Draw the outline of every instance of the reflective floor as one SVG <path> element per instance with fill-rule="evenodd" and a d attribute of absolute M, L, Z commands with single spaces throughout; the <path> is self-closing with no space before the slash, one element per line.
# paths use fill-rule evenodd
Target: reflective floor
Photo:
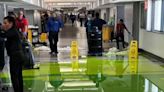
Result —
<path fill-rule="evenodd" d="M 117 55 L 97 57 L 92 57 L 80 58 L 78 61 L 70 60 L 69 52 L 62 52 L 62 49 L 59 53 L 58 58 L 54 56 L 50 56 L 47 51 L 38 52 L 35 56 L 36 61 L 40 63 L 40 69 L 25 70 L 23 71 L 24 83 L 24 88 L 25 92 L 164 92 L 164 63 L 154 62 L 146 58 L 141 55 L 139 56 L 139 60 L 133 61 L 128 61 L 128 55 Z M 80 50 L 80 55 L 86 55 L 87 47 L 86 42 L 86 38 L 84 30 L 79 30 L 83 28 L 73 27 L 66 25 L 67 28 L 62 31 L 60 35 L 59 47 L 70 46 L 70 42 L 73 40 L 77 40 L 79 43 L 79 39 L 82 39 L 79 44 Z M 7 69 L 0 75 L 4 86 L 5 85 L 11 85 L 8 74 Z"/>

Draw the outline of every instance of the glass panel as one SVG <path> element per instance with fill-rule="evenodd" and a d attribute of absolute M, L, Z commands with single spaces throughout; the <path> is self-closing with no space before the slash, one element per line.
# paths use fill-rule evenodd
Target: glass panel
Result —
<path fill-rule="evenodd" d="M 156 0 L 155 3 L 154 17 L 154 30 L 161 31 L 161 14 L 162 4 L 162 0 Z"/>

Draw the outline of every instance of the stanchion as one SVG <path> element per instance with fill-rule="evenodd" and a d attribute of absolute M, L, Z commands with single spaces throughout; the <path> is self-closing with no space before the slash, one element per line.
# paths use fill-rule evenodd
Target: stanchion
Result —
<path fill-rule="evenodd" d="M 78 45 L 77 41 L 72 41 L 71 46 L 71 51 L 70 56 L 72 63 L 72 70 L 74 71 L 78 71 L 79 69 L 79 60 L 78 62 L 79 58 L 79 54 Z"/>

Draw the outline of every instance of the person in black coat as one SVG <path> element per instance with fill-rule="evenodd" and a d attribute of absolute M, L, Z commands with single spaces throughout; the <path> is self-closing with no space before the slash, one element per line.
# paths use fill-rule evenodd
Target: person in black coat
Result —
<path fill-rule="evenodd" d="M 72 26 L 73 26 L 76 19 L 76 16 L 71 13 L 70 18 L 72 22 Z"/>
<path fill-rule="evenodd" d="M 4 40 L 1 36 L 0 39 L 0 70 L 1 72 L 5 64 L 4 55 Z M 2 32 L 2 28 L 1 30 L 2 26 L 1 28 L 2 24 L 0 22 L 0 33 Z"/>
<path fill-rule="evenodd" d="M 96 27 L 98 27 L 99 30 L 102 31 L 103 25 L 106 24 L 106 21 L 102 19 L 100 19 L 99 13 L 96 13 L 96 17 L 93 21 L 93 25 L 91 26 Z"/>
<path fill-rule="evenodd" d="M 14 90 L 14 92 L 23 92 L 23 85 L 22 68 L 22 64 L 24 60 L 24 56 L 22 46 L 20 34 L 18 30 L 17 31 L 16 26 L 15 19 L 13 17 L 9 16 L 7 16 L 6 18 L 5 16 L 3 23 L 3 27 L 4 33 L 1 33 L 0 36 L 8 40 L 5 41 L 5 45 L 7 52 L 8 56 L 9 54 L 10 60 L 10 72 L 12 83 Z"/>

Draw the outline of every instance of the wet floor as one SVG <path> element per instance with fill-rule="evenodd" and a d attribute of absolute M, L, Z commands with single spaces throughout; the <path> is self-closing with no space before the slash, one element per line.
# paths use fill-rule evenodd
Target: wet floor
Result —
<path fill-rule="evenodd" d="M 97 57 L 91 57 L 81 58 L 78 60 L 70 60 L 69 52 L 59 52 L 60 55 L 57 57 L 51 56 L 48 54 L 48 50 L 43 52 L 38 53 L 40 54 L 35 55 L 36 61 L 40 62 L 40 69 L 24 70 L 23 72 L 24 84 L 24 88 L 25 92 L 164 92 L 164 64 L 160 63 L 154 62 L 140 55 L 138 60 L 134 61 L 128 61 L 128 56 L 126 55 L 117 55 Z M 76 40 L 79 42 L 80 37 L 82 37 L 81 43 L 78 46 L 82 48 L 80 52 L 83 52 L 80 54 L 85 55 L 86 53 L 86 41 L 85 32 L 81 31 L 76 27 L 72 27 L 77 30 L 71 30 L 74 31 L 68 30 L 73 28 L 67 24 L 67 30 L 63 30 L 60 35 L 59 47 L 71 46 L 70 45 L 70 44 L 72 40 Z M 11 85 L 7 71 L 6 71 L 0 75 L 2 80 L 3 84 L 10 85 Z M 70 38 L 70 34 L 71 36 L 73 38 Z M 68 32 L 63 32 L 66 31 Z M 81 33 L 79 34 L 80 31 Z M 64 35 L 67 34 L 66 36 Z"/>

